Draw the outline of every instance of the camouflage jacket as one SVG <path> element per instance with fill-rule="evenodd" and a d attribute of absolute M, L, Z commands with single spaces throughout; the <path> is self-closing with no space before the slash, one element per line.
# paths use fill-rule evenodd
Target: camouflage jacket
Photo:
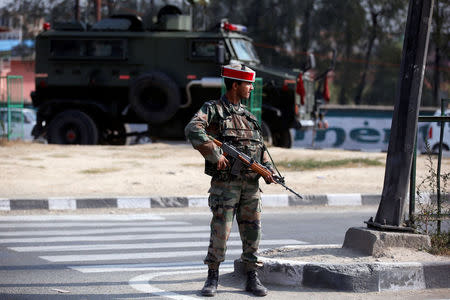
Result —
<path fill-rule="evenodd" d="M 194 148 L 198 150 L 205 158 L 205 173 L 212 176 L 225 180 L 230 179 L 230 168 L 221 171 L 217 171 L 217 162 L 222 154 L 222 150 L 214 144 L 208 136 L 214 137 L 220 141 L 229 143 L 255 160 L 270 168 L 271 166 L 263 141 L 262 132 L 256 117 L 247 110 L 244 105 L 234 105 L 229 103 L 225 95 L 219 100 L 214 100 L 205 103 L 186 126 L 185 131 L 186 136 L 191 142 Z M 258 177 L 254 173 L 250 175 L 250 169 L 242 169 L 242 176 L 249 177 Z M 234 161 L 230 161 L 231 165 Z"/>

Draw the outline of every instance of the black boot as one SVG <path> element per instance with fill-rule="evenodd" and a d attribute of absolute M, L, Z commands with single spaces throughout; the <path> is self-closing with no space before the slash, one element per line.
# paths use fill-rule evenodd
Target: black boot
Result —
<path fill-rule="evenodd" d="M 252 271 L 247 271 L 247 276 L 246 291 L 253 293 L 256 296 L 266 296 L 268 292 L 268 290 L 263 286 L 258 277 L 256 270 Z"/>
<path fill-rule="evenodd" d="M 204 296 L 211 297 L 216 295 L 218 283 L 219 270 L 209 269 L 208 272 L 208 276 L 203 287 L 201 291 L 201 295 Z"/>

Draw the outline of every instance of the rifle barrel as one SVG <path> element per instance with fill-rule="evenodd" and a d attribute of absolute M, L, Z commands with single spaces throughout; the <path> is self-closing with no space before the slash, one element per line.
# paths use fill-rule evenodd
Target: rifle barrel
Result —
<path fill-rule="evenodd" d="M 283 182 L 276 180 L 277 183 L 284 187 L 284 188 L 292 193 L 301 199 L 303 199 L 303 197 L 292 189 L 286 186 Z"/>

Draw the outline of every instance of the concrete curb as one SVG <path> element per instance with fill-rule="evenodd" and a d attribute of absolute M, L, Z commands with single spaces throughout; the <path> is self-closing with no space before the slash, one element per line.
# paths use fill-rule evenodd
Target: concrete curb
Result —
<path fill-rule="evenodd" d="M 198 196 L 176 197 L 127 197 L 83 198 L 55 197 L 36 199 L 16 199 L 0 198 L 0 211 L 25 210 L 41 209 L 48 210 L 70 210 L 96 208 L 116 208 L 120 209 L 141 208 L 165 208 L 188 207 L 208 207 L 208 196 L 200 195 Z M 335 194 L 313 195 L 303 195 L 303 200 L 287 194 L 262 194 L 263 207 L 285 207 L 311 205 L 347 206 L 378 205 L 382 195 L 352 194 Z"/>
<path fill-rule="evenodd" d="M 258 271 L 262 282 L 287 286 L 292 286 L 318 288 L 326 288 L 338 291 L 357 292 L 373 292 L 403 290 L 417 290 L 429 288 L 450 288 L 450 262 L 423 263 L 417 262 L 389 263 L 378 262 L 374 263 L 353 263 L 349 264 L 329 263 L 318 263 L 266 258 L 260 257 L 264 264 Z M 242 274 L 244 273 L 244 264 L 239 259 L 234 262 L 235 272 Z"/>

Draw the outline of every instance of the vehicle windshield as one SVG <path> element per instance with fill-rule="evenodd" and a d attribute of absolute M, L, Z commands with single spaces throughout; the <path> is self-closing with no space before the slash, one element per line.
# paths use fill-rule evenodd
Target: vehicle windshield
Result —
<path fill-rule="evenodd" d="M 259 63 L 259 59 L 255 49 L 250 41 L 242 39 L 231 39 L 231 42 L 236 54 L 238 59 L 244 61 L 250 61 Z"/>

